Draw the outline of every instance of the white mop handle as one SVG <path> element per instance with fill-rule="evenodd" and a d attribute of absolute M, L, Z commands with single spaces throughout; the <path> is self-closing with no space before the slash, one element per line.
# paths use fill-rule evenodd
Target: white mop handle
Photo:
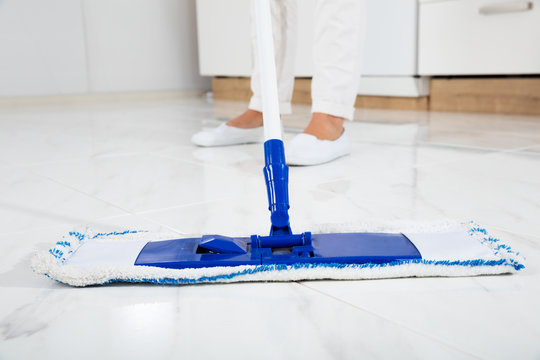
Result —
<path fill-rule="evenodd" d="M 262 102 L 265 141 L 273 139 L 282 140 L 279 108 L 279 104 L 277 83 L 275 61 L 270 4 L 268 0 L 252 0 L 254 3 L 256 32 L 257 38 L 258 58 L 260 73 L 260 83 Z"/>

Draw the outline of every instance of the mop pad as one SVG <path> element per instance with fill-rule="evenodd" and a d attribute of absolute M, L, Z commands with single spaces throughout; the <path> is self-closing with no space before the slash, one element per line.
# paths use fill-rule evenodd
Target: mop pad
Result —
<path fill-rule="evenodd" d="M 205 283 L 221 283 L 267 281 L 340 280 L 349 280 L 418 277 L 454 277 L 514 273 L 524 269 L 524 261 L 520 255 L 498 239 L 489 235 L 485 229 L 473 222 L 465 223 L 396 224 L 332 225 L 321 226 L 315 231 L 331 232 L 340 231 L 377 232 L 403 233 L 421 253 L 421 259 L 402 260 L 385 263 L 346 264 L 340 263 L 313 263 L 231 266 L 200 268 L 174 269 L 134 265 L 138 255 L 147 242 L 171 239 L 171 234 L 158 233 L 136 230 L 130 230 L 107 233 L 94 233 L 89 229 L 71 232 L 63 237 L 52 249 L 36 254 L 31 263 L 34 271 L 66 284 L 76 286 L 100 285 L 119 282 L 179 285 Z"/>

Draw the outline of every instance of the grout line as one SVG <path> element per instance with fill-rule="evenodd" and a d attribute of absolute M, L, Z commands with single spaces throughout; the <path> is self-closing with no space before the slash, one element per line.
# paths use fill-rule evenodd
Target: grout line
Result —
<path fill-rule="evenodd" d="M 31 173 L 38 177 L 46 179 L 69 189 L 86 196 L 104 203 L 125 213 L 124 214 L 92 219 L 91 221 L 94 221 L 129 215 L 141 218 L 152 223 L 166 228 L 182 235 L 186 233 L 165 224 L 157 221 L 146 216 L 147 214 L 164 210 L 168 210 L 178 208 L 187 207 L 200 204 L 208 203 L 208 201 L 204 201 L 186 204 L 164 208 L 150 210 L 146 210 L 141 212 L 134 211 L 126 209 L 121 206 L 96 196 L 87 193 L 79 189 L 48 176 L 42 175 L 30 169 L 26 169 Z M 217 199 L 209 202 L 217 202 L 224 201 L 232 197 L 225 197 L 227 198 Z"/>
<path fill-rule="evenodd" d="M 31 171 L 31 167 L 34 167 L 44 165 L 57 165 L 75 163 L 85 162 L 102 159 L 106 159 L 126 157 L 135 156 L 142 156 L 150 154 L 149 152 L 139 151 L 130 152 L 113 154 L 95 154 L 91 156 L 71 158 L 67 158 L 63 159 L 45 161 L 33 162 L 21 164 L 8 164 L 7 167 L 21 169 L 25 169 Z M 0 164 L 0 168 L 2 167 Z"/>
<path fill-rule="evenodd" d="M 153 152 L 146 153 L 152 156 L 186 163 L 200 167 L 207 167 L 212 168 L 217 170 L 221 170 L 230 171 L 242 176 L 245 178 L 260 178 L 257 176 L 255 176 L 241 170 L 236 169 L 229 166 L 223 166 L 212 163 L 203 163 L 192 160 L 191 159 L 181 158 L 171 155 Z M 263 167 L 261 166 L 261 172 Z"/>
<path fill-rule="evenodd" d="M 109 216 L 98 218 L 91 220 L 95 222 L 100 220 L 113 219 L 117 217 L 128 216 L 132 216 L 143 219 L 149 222 L 166 228 L 180 235 L 186 234 L 185 233 L 177 230 L 165 224 L 156 221 L 143 215 L 139 215 L 139 214 L 133 211 L 125 209 L 122 207 L 100 198 L 86 193 L 56 180 L 45 176 L 43 177 L 58 184 L 65 186 L 70 189 L 90 197 L 94 199 L 105 203 L 109 205 L 126 213 L 121 215 Z M 36 174 L 40 176 L 42 175 Z"/>
<path fill-rule="evenodd" d="M 482 130 L 460 129 L 456 130 L 456 129 L 450 126 L 441 126 L 439 125 L 438 129 L 444 131 L 455 131 L 463 133 L 479 135 L 480 134 L 496 135 L 501 136 L 506 136 L 517 137 L 522 139 L 535 140 L 539 140 L 539 136 L 533 136 L 519 132 L 509 132 L 493 130 Z M 430 125 L 431 123 L 429 122 L 425 125 Z M 496 115 L 494 114 L 486 114 L 489 115 Z M 537 115 L 536 118 L 540 118 Z M 443 1 L 449 1 L 445 0 Z"/>
<path fill-rule="evenodd" d="M 141 218 L 153 224 L 155 224 L 165 228 L 178 234 L 179 235 L 187 235 L 188 233 L 179 230 L 166 224 L 162 223 L 147 217 L 143 215 L 139 215 L 135 214 L 133 215 Z"/>
<path fill-rule="evenodd" d="M 223 202 L 230 199 L 235 199 L 235 197 L 233 196 L 228 196 L 230 197 L 226 197 L 212 200 L 200 201 L 193 202 L 179 205 L 175 205 L 156 209 L 152 209 L 134 212 L 134 214 L 141 215 L 146 215 L 158 212 L 174 210 L 190 207 L 195 206 L 206 204 L 218 203 Z"/>
<path fill-rule="evenodd" d="M 66 226 L 72 227 L 77 226 L 83 225 L 85 224 L 78 223 L 74 224 L 73 222 L 65 222 L 61 223 L 57 223 L 48 225 L 34 227 L 29 229 L 12 231 L 6 232 L 0 232 L 0 236 L 5 235 L 18 235 L 30 232 L 41 231 L 45 231 L 53 229 L 57 229 Z M 123 214 L 114 215 L 108 216 L 94 217 L 86 220 L 87 223 L 92 222 L 98 222 L 100 221 L 131 216 L 132 214 L 125 213 Z"/>
<path fill-rule="evenodd" d="M 413 165 L 411 169 L 418 169 L 431 167 L 435 167 L 441 165 L 445 165 L 458 162 L 469 162 L 480 157 L 494 156 L 500 154 L 509 154 L 524 151 L 531 149 L 540 148 L 538 145 L 528 146 L 509 149 L 495 149 L 471 147 L 448 144 L 437 143 L 419 142 L 415 144 L 409 144 L 391 143 L 372 141 L 354 141 L 363 144 L 369 144 L 389 146 L 409 148 L 412 150 L 416 150 L 420 146 L 435 148 L 442 148 L 450 150 L 455 150 L 462 151 L 466 150 L 479 152 L 482 151 L 482 153 L 464 154 L 457 159 L 444 161 L 421 165 Z M 351 179 L 355 177 L 347 177 Z"/>
<path fill-rule="evenodd" d="M 347 305 L 357 310 L 362 311 L 384 320 L 406 330 L 446 346 L 466 355 L 480 359 L 482 358 L 469 352 L 465 351 L 450 343 L 448 343 L 444 340 L 439 338 L 422 332 L 407 326 L 397 321 L 390 319 L 379 314 L 371 311 L 365 308 L 360 307 L 354 304 L 322 291 L 312 287 L 308 285 L 303 282 L 295 281 L 295 283 L 308 289 L 312 291 L 320 294 L 336 301 Z"/>
<path fill-rule="evenodd" d="M 435 163 L 423 165 L 415 165 L 414 168 L 418 169 L 434 167 L 441 165 L 445 165 L 452 164 L 458 162 L 465 163 L 470 162 L 479 158 L 495 156 L 501 154 L 508 154 L 515 153 L 531 148 L 529 147 L 523 147 L 519 148 L 510 149 L 502 150 L 490 150 L 484 149 L 468 148 L 477 151 L 482 150 L 486 151 L 482 153 L 469 154 L 465 154 L 458 159 L 451 160 Z M 444 148 L 455 148 L 450 146 Z"/>
<path fill-rule="evenodd" d="M 470 146 L 440 142 L 432 142 L 421 140 L 416 144 L 421 145 L 438 146 L 451 148 L 462 149 L 479 150 L 495 152 L 502 152 L 518 150 L 527 149 L 532 147 L 536 147 L 538 145 L 532 145 L 521 147 L 505 149 L 493 148 L 486 147 Z"/>
<path fill-rule="evenodd" d="M 45 175 L 40 174 L 31 169 L 26 169 L 31 173 L 38 177 L 46 179 L 69 189 L 76 192 L 84 195 L 93 199 L 98 200 L 106 204 L 124 212 L 133 215 L 137 215 L 131 211 L 120 206 L 112 203 L 106 200 L 96 196 L 86 193 L 86 192 L 72 186 L 56 179 Z"/>
<path fill-rule="evenodd" d="M 158 152 L 149 152 L 148 154 L 155 157 L 171 160 L 183 162 L 201 167 L 209 167 L 214 169 L 223 170 L 231 170 L 231 168 L 229 167 L 222 166 L 211 163 L 203 163 L 192 160 L 185 158 L 175 157 L 177 156 L 165 154 Z"/>

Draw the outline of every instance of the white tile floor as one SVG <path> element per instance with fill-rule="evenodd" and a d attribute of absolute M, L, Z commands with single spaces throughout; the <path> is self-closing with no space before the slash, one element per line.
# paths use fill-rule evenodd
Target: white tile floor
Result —
<path fill-rule="evenodd" d="M 0 359 L 190 358 L 415 358 L 540 359 L 540 117 L 359 110 L 357 122 L 347 124 L 354 141 L 353 155 L 323 166 L 291 169 L 292 226 L 299 231 L 318 223 L 390 220 L 476 219 L 528 257 L 527 268 L 521 275 L 469 278 L 439 278 L 341 282 L 267 283 L 167 287 L 143 285 L 118 285 L 78 289 L 70 288 L 33 274 L 28 263 L 35 249 L 48 249 L 60 236 L 77 225 L 88 224 L 97 229 L 142 228 L 172 230 L 184 235 L 205 233 L 248 234 L 268 231 L 261 145 L 237 146 L 218 149 L 194 148 L 189 142 L 190 135 L 201 127 L 217 125 L 216 117 L 229 116 L 241 110 L 246 104 L 230 102 L 212 102 L 197 97 L 155 103 L 79 106 L 0 110 Z M 286 118 L 287 139 L 305 125 L 309 108 L 298 105 L 295 115 Z"/>

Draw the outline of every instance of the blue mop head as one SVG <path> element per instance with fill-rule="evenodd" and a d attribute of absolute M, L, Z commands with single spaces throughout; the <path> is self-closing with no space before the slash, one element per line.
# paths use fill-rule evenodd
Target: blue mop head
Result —
<path fill-rule="evenodd" d="M 83 232 L 70 232 L 49 251 L 36 254 L 31 263 L 34 271 L 71 286 L 101 285 L 118 282 L 178 285 L 204 283 L 220 283 L 262 281 L 292 281 L 329 279 L 336 280 L 350 280 L 413 277 L 441 276 L 445 277 L 487 275 L 514 273 L 524 269 L 523 259 L 520 255 L 498 239 L 490 236 L 486 230 L 472 222 L 464 223 L 407 224 L 399 226 L 347 225 L 321 227 L 317 232 L 382 232 L 403 233 L 421 253 L 421 259 L 402 260 L 376 264 L 372 263 L 356 264 L 319 263 L 315 264 L 303 263 L 288 265 L 281 264 L 177 269 L 171 269 L 148 266 L 134 266 L 135 261 L 142 248 L 149 242 L 174 238 L 174 235 L 131 230 L 107 233 L 93 233 L 90 229 Z"/>

